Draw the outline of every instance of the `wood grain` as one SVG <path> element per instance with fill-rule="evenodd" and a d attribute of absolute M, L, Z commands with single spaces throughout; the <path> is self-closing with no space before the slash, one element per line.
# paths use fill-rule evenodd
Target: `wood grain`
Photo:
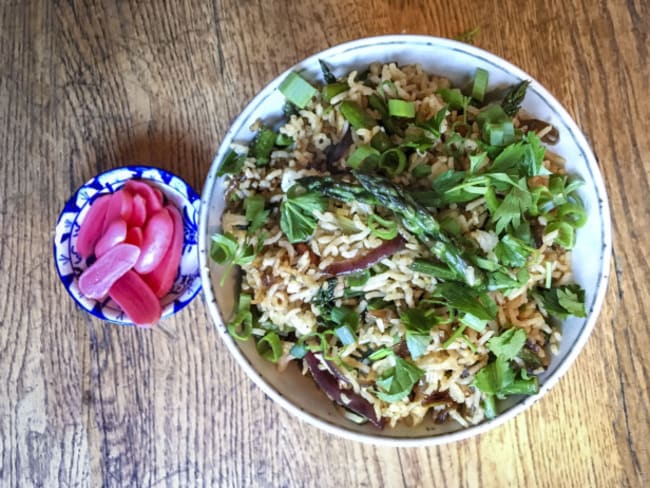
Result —
<path fill-rule="evenodd" d="M 647 486 L 649 482 L 650 384 L 649 272 L 650 190 L 649 4 L 645 1 L 548 0 L 544 2 L 484 1 L 431 2 L 358 0 L 252 1 L 33 1 L 3 2 L 0 8 L 0 279 L 0 485 L 5 486 L 556 486 Z M 234 363 L 214 331 L 200 299 L 154 332 L 109 326 L 79 312 L 57 280 L 51 256 L 52 230 L 61 206 L 76 187 L 101 170 L 132 162 L 155 164 L 181 174 L 198 190 L 230 122 L 264 84 L 295 62 L 326 47 L 358 37 L 403 32 L 450 37 L 479 25 L 478 45 L 522 67 L 552 91 L 575 118 L 594 146 L 610 194 L 616 243 L 612 277 L 603 312 L 585 350 L 560 384 L 534 407 L 507 424 L 477 438 L 437 448 L 407 449 L 378 448 L 336 439 L 294 419 L 264 396 Z"/>

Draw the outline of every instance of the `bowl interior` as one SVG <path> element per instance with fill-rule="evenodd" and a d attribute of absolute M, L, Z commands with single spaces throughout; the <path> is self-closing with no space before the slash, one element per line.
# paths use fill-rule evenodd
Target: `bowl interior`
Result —
<path fill-rule="evenodd" d="M 183 218 L 185 230 L 183 252 L 179 269 L 170 293 L 160 299 L 163 309 L 162 318 L 168 317 L 184 307 L 196 296 L 201 287 L 198 256 L 198 239 L 197 235 L 200 198 L 188 184 L 178 177 L 161 169 L 144 166 L 130 166 L 110 170 L 93 178 L 80 187 L 66 204 L 57 223 L 54 244 L 54 253 L 57 270 L 64 285 L 70 294 L 81 307 L 98 318 L 123 325 L 133 325 L 120 308 L 109 297 L 102 301 L 93 300 L 82 295 L 78 287 L 78 279 L 82 272 L 92 263 L 91 258 L 83 259 L 76 250 L 76 244 L 79 228 L 93 201 L 101 195 L 115 192 L 130 179 L 140 179 L 161 190 L 167 199 L 179 209 Z"/>
<path fill-rule="evenodd" d="M 270 124 L 281 120 L 284 97 L 276 90 L 288 71 L 272 82 L 249 104 L 228 132 L 216 156 L 204 187 L 199 240 L 203 282 L 211 315 L 226 344 L 247 373 L 269 395 L 293 413 L 317 426 L 337 434 L 363 441 L 396 445 L 416 445 L 440 443 L 471 436 L 508 419 L 532 404 L 547 391 L 568 367 L 583 346 L 593 326 L 600 308 L 606 286 L 611 242 L 608 203 L 601 176 L 594 157 L 584 137 L 568 114 L 545 88 L 533 80 L 522 107 L 537 118 L 550 122 L 560 131 L 560 141 L 550 149 L 566 159 L 568 172 L 583 179 L 586 183 L 579 192 L 588 213 L 588 224 L 578 231 L 577 242 L 572 258 L 575 280 L 586 290 L 586 307 L 589 314 L 587 319 L 571 318 L 563 323 L 563 338 L 559 352 L 554 358 L 549 368 L 540 378 L 540 393 L 530 397 L 511 398 L 500 405 L 501 414 L 496 419 L 465 429 L 455 423 L 437 425 L 428 420 L 415 427 L 401 426 L 380 431 L 368 424 L 359 426 L 345 419 L 317 388 L 311 378 L 302 376 L 295 365 L 282 374 L 258 355 L 252 342 L 236 343 L 227 333 L 222 320 L 229 320 L 236 297 L 236 277 L 230 276 L 223 287 L 218 284 L 223 269 L 208 259 L 210 236 L 220 229 L 220 220 L 224 207 L 224 184 L 216 175 L 216 171 L 231 142 L 248 143 L 254 135 L 248 128 L 258 118 Z M 321 80 L 318 60 L 322 59 L 330 65 L 337 77 L 354 69 L 363 70 L 372 62 L 420 63 L 426 71 L 449 77 L 455 86 L 464 86 L 472 77 L 477 66 L 489 71 L 489 89 L 507 86 L 532 77 L 502 59 L 474 47 L 449 40 L 420 36 L 385 36 L 355 41 L 332 48 L 309 58 L 292 68 L 310 80 Z"/>

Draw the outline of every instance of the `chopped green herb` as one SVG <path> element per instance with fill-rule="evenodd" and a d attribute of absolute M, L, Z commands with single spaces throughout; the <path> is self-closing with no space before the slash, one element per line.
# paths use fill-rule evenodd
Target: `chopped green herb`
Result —
<path fill-rule="evenodd" d="M 245 216 L 250 224 L 247 233 L 251 235 L 264 226 L 269 215 L 270 211 L 264 209 L 265 205 L 264 197 L 257 195 L 247 197 L 244 201 Z"/>
<path fill-rule="evenodd" d="M 374 148 L 369 145 L 360 145 L 347 157 L 346 164 L 348 167 L 356 169 L 361 167 L 364 162 L 368 159 L 378 161 L 380 157 L 380 153 Z"/>
<path fill-rule="evenodd" d="M 417 381 L 424 375 L 423 371 L 415 365 L 399 357 L 395 357 L 395 366 L 384 373 L 375 383 L 380 388 L 376 395 L 382 400 L 390 403 L 399 401 L 408 395 Z"/>
<path fill-rule="evenodd" d="M 325 85 L 322 90 L 322 96 L 325 101 L 329 103 L 336 96 L 349 90 L 350 88 L 348 84 L 344 82 L 338 82 Z"/>
<path fill-rule="evenodd" d="M 224 158 L 217 172 L 217 177 L 223 176 L 227 174 L 239 174 L 241 171 L 245 160 L 245 156 L 241 156 L 231 149 L 228 152 Z"/>
<path fill-rule="evenodd" d="M 257 166 L 264 166 L 270 162 L 270 155 L 273 149 L 277 136 L 275 132 L 268 128 L 264 127 L 259 130 L 251 146 L 251 155 L 256 158 L 256 162 Z"/>
<path fill-rule="evenodd" d="M 303 242 L 309 238 L 313 233 L 317 224 L 317 219 L 315 212 L 324 212 L 327 208 L 328 203 L 326 198 L 315 192 L 306 192 L 299 185 L 295 185 L 287 192 L 285 201 L 282 203 L 280 208 L 281 216 L 280 225 L 283 232 L 291 243 Z"/>
<path fill-rule="evenodd" d="M 346 324 L 341 326 L 334 329 L 334 332 L 344 346 L 347 346 L 356 342 L 357 341 L 356 334 L 350 326 Z"/>

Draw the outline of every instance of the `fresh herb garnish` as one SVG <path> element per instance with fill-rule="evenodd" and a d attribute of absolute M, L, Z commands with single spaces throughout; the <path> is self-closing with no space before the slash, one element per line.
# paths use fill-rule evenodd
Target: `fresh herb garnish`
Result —
<path fill-rule="evenodd" d="M 397 356 L 395 358 L 395 366 L 387 371 L 375 382 L 379 389 L 377 396 L 384 401 L 391 403 L 401 400 L 410 394 L 413 387 L 425 373 L 415 365 Z"/>
<path fill-rule="evenodd" d="M 560 319 L 564 319 L 571 315 L 578 317 L 586 317 L 585 300 L 584 290 L 578 285 L 574 284 L 549 289 L 551 290 L 540 290 L 534 294 L 541 300 L 546 311 L 550 314 Z"/>
<path fill-rule="evenodd" d="M 282 230 L 290 243 L 304 242 L 312 235 L 316 227 L 318 219 L 315 215 L 315 212 L 324 212 L 327 208 L 327 199 L 318 193 L 305 191 L 300 185 L 295 185 L 287 192 L 285 201 L 281 203 L 280 211 L 281 215 L 280 224 Z"/>
<path fill-rule="evenodd" d="M 522 371 L 518 373 L 511 360 L 518 355 L 526 340 L 526 334 L 524 330 L 513 327 L 488 341 L 488 346 L 491 352 L 495 355 L 496 359 L 480 370 L 476 375 L 473 384 L 486 396 L 484 405 L 486 417 L 493 418 L 496 414 L 494 398 L 503 399 L 509 395 L 516 394 L 533 394 L 539 392 L 538 377 L 530 377 Z"/>
<path fill-rule="evenodd" d="M 236 313 L 233 319 L 228 323 L 227 328 L 231 336 L 238 340 L 243 341 L 247 340 L 251 336 L 253 324 L 253 315 L 251 311 L 251 296 L 247 294 L 240 294 Z"/>

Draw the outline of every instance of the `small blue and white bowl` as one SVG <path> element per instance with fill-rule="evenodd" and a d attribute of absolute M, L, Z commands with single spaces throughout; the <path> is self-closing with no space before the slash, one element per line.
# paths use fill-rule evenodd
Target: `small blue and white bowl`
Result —
<path fill-rule="evenodd" d="M 185 231 L 181 263 L 170 293 L 161 298 L 162 318 L 169 317 L 188 305 L 201 289 L 198 254 L 198 224 L 200 204 L 200 198 L 190 185 L 179 177 L 162 169 L 146 166 L 127 166 L 109 170 L 94 177 L 79 188 L 66 204 L 57 221 L 54 240 L 54 257 L 57 271 L 64 286 L 79 306 L 97 318 L 122 325 L 134 325 L 117 304 L 109 298 L 99 301 L 82 296 L 78 286 L 78 279 L 83 272 L 94 260 L 93 256 L 83 259 L 75 248 L 80 225 L 94 200 L 103 195 L 115 192 L 129 180 L 134 179 L 142 180 L 161 190 L 166 199 L 177 207 L 183 217 Z"/>

